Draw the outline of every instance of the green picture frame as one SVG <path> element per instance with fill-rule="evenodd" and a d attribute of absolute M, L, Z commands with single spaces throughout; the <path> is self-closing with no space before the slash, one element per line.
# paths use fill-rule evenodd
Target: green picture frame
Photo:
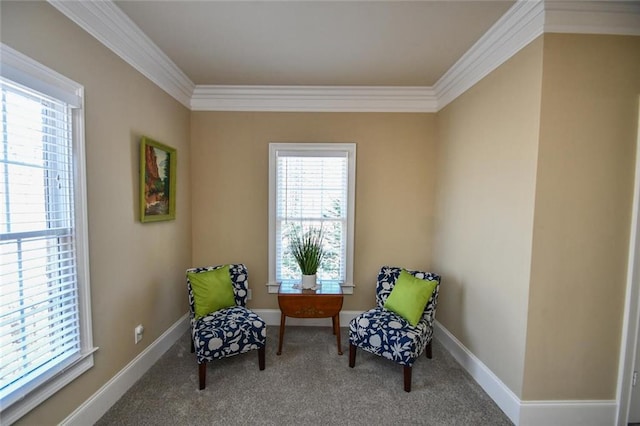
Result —
<path fill-rule="evenodd" d="M 175 220 L 176 190 L 177 155 L 176 149 L 146 137 L 142 137 L 140 145 L 140 222 L 153 222 Z"/>

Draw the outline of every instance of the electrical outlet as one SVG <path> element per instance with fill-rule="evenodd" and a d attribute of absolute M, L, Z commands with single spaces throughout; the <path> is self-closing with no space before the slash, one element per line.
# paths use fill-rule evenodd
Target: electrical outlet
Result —
<path fill-rule="evenodd" d="M 138 344 L 142 339 L 144 331 L 144 327 L 140 324 L 141 325 L 137 325 L 134 329 L 134 340 L 135 344 Z"/>
<path fill-rule="evenodd" d="M 248 290 L 247 300 L 251 300 L 252 298 L 252 291 L 253 290 L 249 289 Z"/>

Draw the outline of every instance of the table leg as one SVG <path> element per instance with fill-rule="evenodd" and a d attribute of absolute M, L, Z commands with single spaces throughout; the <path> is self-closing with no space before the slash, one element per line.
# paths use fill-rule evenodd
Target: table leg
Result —
<path fill-rule="evenodd" d="M 336 335 L 337 341 L 338 354 L 341 355 L 343 354 L 341 347 L 340 325 L 339 317 L 339 313 L 333 317 L 334 329 L 334 334 Z"/>
<path fill-rule="evenodd" d="M 335 336 L 336 332 L 336 329 L 335 316 L 333 316 L 332 319 L 332 325 L 333 333 Z"/>
<path fill-rule="evenodd" d="M 283 340 L 284 334 L 284 329 L 285 325 L 286 317 L 284 313 L 281 313 L 280 327 L 279 332 L 279 341 L 277 355 L 281 355 L 282 351 Z"/>

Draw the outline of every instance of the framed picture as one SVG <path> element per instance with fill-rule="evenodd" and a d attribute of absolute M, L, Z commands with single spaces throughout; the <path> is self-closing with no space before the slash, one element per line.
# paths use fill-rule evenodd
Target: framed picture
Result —
<path fill-rule="evenodd" d="M 175 219 L 176 183 L 176 175 L 177 155 L 175 149 L 146 137 L 142 137 L 140 145 L 140 222 L 155 222 Z"/>

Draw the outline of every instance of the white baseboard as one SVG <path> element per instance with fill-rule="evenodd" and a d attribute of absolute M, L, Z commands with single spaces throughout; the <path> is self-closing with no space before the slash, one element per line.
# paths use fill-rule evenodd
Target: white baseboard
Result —
<path fill-rule="evenodd" d="M 59 424 L 65 426 L 81 426 L 93 424 L 98 421 L 111 406 L 121 398 L 124 394 L 149 368 L 155 364 L 158 360 L 184 333 L 188 328 L 189 314 L 185 314 L 135 358 L 65 419 Z"/>
<path fill-rule="evenodd" d="M 516 426 L 537 426 L 542 425 L 565 426 L 601 426 L 614 425 L 617 411 L 617 405 L 615 400 L 594 401 L 588 400 L 566 401 L 522 401 L 484 364 L 441 324 L 436 320 L 434 332 L 436 339 L 440 342 L 487 393 Z"/>
<path fill-rule="evenodd" d="M 434 332 L 435 337 L 452 355 L 516 425 L 523 426 L 551 425 L 558 426 L 591 426 L 614 425 L 617 408 L 616 401 L 522 401 L 485 365 L 444 327 L 436 320 Z M 155 341 L 65 419 L 59 425 L 69 426 L 93 424 L 103 416 L 106 412 L 184 333 L 188 326 L 188 314 L 185 314 Z M 287 318 L 286 325 L 317 326 L 331 326 L 330 318 L 310 319 Z M 269 326 L 278 326 L 280 322 L 280 309 L 255 309 L 254 312 L 261 316 Z M 347 327 L 349 323 L 361 311 L 341 311 L 340 316 L 341 327 Z"/>
<path fill-rule="evenodd" d="M 615 400 L 607 401 L 594 401 L 587 400 L 583 401 L 523 401 L 521 404 L 519 426 L 533 426 L 544 425 L 567 426 L 593 426 L 614 425 L 617 411 L 617 405 Z"/>
<path fill-rule="evenodd" d="M 189 316 L 185 314 L 157 339 L 73 412 L 59 424 L 63 426 L 81 426 L 97 422 L 124 394 L 184 333 L 188 327 Z M 331 318 L 306 319 L 287 318 L 286 325 L 317 326 L 331 326 Z M 280 326 L 280 309 L 257 309 L 253 311 L 259 315 L 271 326 Z M 362 312 L 356 311 L 341 311 L 340 316 L 341 327 L 347 327 L 350 320 Z"/>
<path fill-rule="evenodd" d="M 187 330 L 189 318 L 187 313 L 157 339 L 73 412 L 59 424 L 63 426 L 83 426 L 89 424 L 93 424 L 101 418 L 124 394 L 183 334 Z M 331 326 L 331 318 L 306 319 L 287 318 L 286 325 L 317 326 Z M 271 326 L 280 326 L 280 309 L 257 309 L 253 311 L 259 315 Z M 356 311 L 341 311 L 340 316 L 341 327 L 347 327 L 350 320 L 362 312 Z"/>
<path fill-rule="evenodd" d="M 435 338 L 441 343 L 485 391 L 509 418 L 509 419 L 517 425 L 520 413 L 520 400 L 500 379 L 440 323 L 436 320 L 434 330 Z"/>

